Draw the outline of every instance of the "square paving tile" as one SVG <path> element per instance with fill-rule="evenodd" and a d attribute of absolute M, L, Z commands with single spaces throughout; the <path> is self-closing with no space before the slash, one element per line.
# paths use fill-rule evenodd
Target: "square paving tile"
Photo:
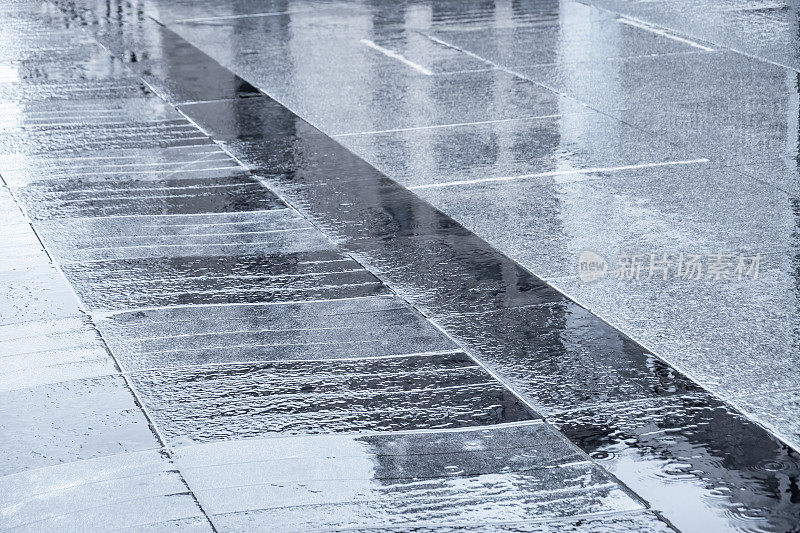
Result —
<path fill-rule="evenodd" d="M 157 448 L 158 444 L 145 418 L 121 376 L 107 376 L 38 386 L 25 389 L 0 392 L 0 450 L 0 475 L 6 475 L 25 470 L 51 466 L 61 463 Z"/>
<path fill-rule="evenodd" d="M 5 526 L 29 530 L 45 528 L 62 529 L 98 529 L 135 527 L 139 529 L 162 527 L 170 527 L 178 530 L 211 531 L 207 521 L 172 463 L 158 449 L 134 452 L 122 453 L 45 467 L 0 477 L 0 514 Z"/>
<path fill-rule="evenodd" d="M 333 436 L 273 438 L 192 446 L 177 450 L 177 460 L 191 484 L 198 487 L 198 496 L 217 521 L 230 527 L 254 527 L 267 523 L 281 531 L 299 527 L 310 528 L 424 527 L 465 525 L 477 519 L 491 529 L 491 525 L 535 518 L 539 521 L 613 511 L 630 511 L 642 508 L 613 482 L 545 424 L 437 432 L 388 433 L 371 436 Z"/>
<path fill-rule="evenodd" d="M 385 295 L 381 297 L 271 305 L 238 305 L 185 307 L 139 311 L 111 316 L 97 323 L 105 338 L 126 369 L 146 369 L 235 362 L 343 359 L 457 350 L 458 346 L 399 298 Z"/>
<path fill-rule="evenodd" d="M 557 18 L 543 18 L 539 23 L 497 27 L 492 24 L 463 29 L 451 29 L 447 26 L 437 26 L 433 34 L 436 38 L 506 68 L 514 68 L 555 63 L 562 64 L 585 62 L 600 64 L 610 58 L 655 55 L 685 52 L 697 50 L 689 45 L 623 22 L 611 13 L 575 2 L 561 2 Z"/>
<path fill-rule="evenodd" d="M 570 176 L 568 172 L 692 160 L 704 157 L 698 151 L 679 147 L 651 134 L 599 113 L 586 110 L 581 113 L 570 113 L 556 117 L 514 120 L 482 124 L 365 135 L 337 136 L 337 140 L 391 178 L 408 187 L 435 187 L 447 183 L 460 183 L 481 180 L 545 174 L 544 178 L 555 172 L 555 179 L 581 179 L 582 175 Z"/>

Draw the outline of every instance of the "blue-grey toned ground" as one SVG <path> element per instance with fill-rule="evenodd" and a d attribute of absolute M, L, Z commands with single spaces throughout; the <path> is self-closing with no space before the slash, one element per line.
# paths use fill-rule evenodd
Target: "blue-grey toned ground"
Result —
<path fill-rule="evenodd" d="M 278 531 L 685 532 L 800 531 L 800 376 L 797 238 L 800 213 L 800 14 L 791 3 L 745 1 L 559 1 L 5 0 L 0 9 L 0 531 Z M 608 274 L 592 282 L 578 274 L 579 256 L 588 250 L 608 261 Z M 679 254 L 703 256 L 701 279 L 678 275 Z M 641 255 L 641 275 L 615 276 L 617 260 Z M 649 275 L 651 256 L 666 257 L 666 275 Z M 760 258 L 759 271 L 737 271 L 738 258 Z M 711 260 L 726 253 L 726 271 L 713 275 Z"/>

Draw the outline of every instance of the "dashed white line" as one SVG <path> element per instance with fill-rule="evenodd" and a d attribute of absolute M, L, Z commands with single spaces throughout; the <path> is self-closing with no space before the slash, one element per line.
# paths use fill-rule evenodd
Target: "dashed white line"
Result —
<path fill-rule="evenodd" d="M 493 177 L 468 180 L 462 180 L 410 186 L 407 188 L 412 190 L 438 188 L 483 183 L 512 181 L 531 178 L 578 174 L 586 174 L 648 168 L 669 166 L 685 165 L 710 162 L 705 158 L 691 160 L 673 161 L 654 163 L 649 163 L 611 167 L 600 167 L 559 171 L 553 171 L 538 173 L 499 177 Z"/>
<path fill-rule="evenodd" d="M 413 62 L 396 52 L 383 47 L 368 39 L 361 39 L 360 42 L 365 45 L 378 51 L 389 57 L 393 58 L 422 73 L 429 76 L 433 75 L 432 71 L 423 66 Z"/>
<path fill-rule="evenodd" d="M 619 17 L 617 20 L 622 23 L 630 26 L 639 28 L 688 45 L 708 52 L 716 51 L 714 49 L 700 44 L 689 39 L 678 36 L 661 29 L 650 24 L 639 20 L 627 17 Z"/>

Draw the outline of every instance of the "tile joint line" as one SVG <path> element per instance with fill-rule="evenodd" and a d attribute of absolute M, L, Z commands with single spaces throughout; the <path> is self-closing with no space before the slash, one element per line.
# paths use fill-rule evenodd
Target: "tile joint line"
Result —
<path fill-rule="evenodd" d="M 612 167 L 598 167 L 582 169 L 575 169 L 509 176 L 497 177 L 481 178 L 470 180 L 463 180 L 443 182 L 409 186 L 408 189 L 413 190 L 450 187 L 450 186 L 467 185 L 482 183 L 497 182 L 504 182 L 539 177 L 543 177 L 567 175 L 578 175 L 639 169 L 660 167 L 708 163 L 711 161 L 706 158 L 698 158 L 698 159 L 627 165 Z"/>
<path fill-rule="evenodd" d="M 375 43 L 374 41 L 366 39 L 361 39 L 360 42 L 365 45 L 376 50 L 389 57 L 395 59 L 420 72 L 431 77 L 434 73 L 425 67 L 414 62 L 408 59 L 401 54 L 392 50 L 383 47 Z"/>

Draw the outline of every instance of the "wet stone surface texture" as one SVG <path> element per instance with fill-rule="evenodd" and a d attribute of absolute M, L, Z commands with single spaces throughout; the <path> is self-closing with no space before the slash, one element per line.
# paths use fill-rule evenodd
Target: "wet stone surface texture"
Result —
<path fill-rule="evenodd" d="M 797 101 L 795 42 L 778 17 L 769 40 L 748 30 L 744 4 L 731 7 L 726 33 L 699 22 L 719 7 L 619 0 L 530 2 L 365 2 L 253 0 L 10 0 L 0 5 L 0 368 L 0 527 L 15 531 L 416 531 L 545 532 L 792 531 L 800 527 L 800 457 L 792 447 L 798 440 L 795 336 L 773 324 L 794 324 L 784 286 L 795 274 L 797 143 L 787 143 L 787 107 Z M 725 249 L 773 254 L 763 278 L 753 285 L 577 285 L 568 260 L 587 245 L 607 255 L 622 247 L 692 246 L 704 253 Z M 742 333 L 743 313 L 710 314 L 712 302 L 732 303 L 733 292 L 783 297 L 773 314 L 748 301 L 759 330 Z M 647 326 L 647 302 L 675 302 Z M 705 320 L 675 320 L 680 301 Z M 701 197 L 722 215 L 716 223 L 701 215 Z M 757 346 L 766 355 L 755 359 L 745 346 Z M 699 327 L 721 332 L 701 340 Z M 743 386 L 758 375 L 758 391 Z M 772 345 L 744 342 L 777 337 Z M 770 385 L 780 394 L 760 398 Z"/>

